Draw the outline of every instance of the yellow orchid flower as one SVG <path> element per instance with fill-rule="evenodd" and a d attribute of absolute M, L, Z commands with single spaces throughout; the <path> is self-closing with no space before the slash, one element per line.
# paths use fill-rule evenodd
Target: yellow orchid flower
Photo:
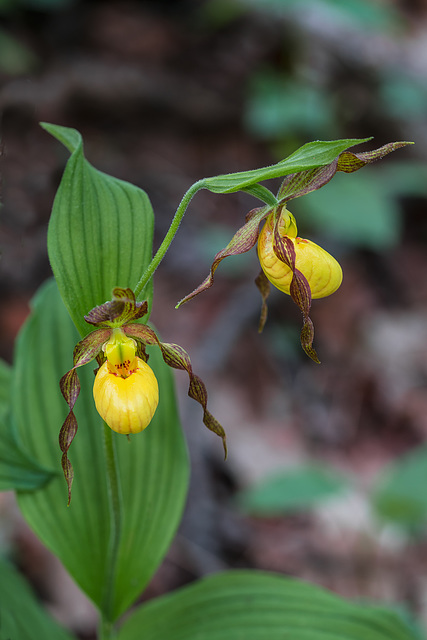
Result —
<path fill-rule="evenodd" d="M 225 457 L 227 453 L 226 435 L 222 426 L 207 409 L 207 390 L 202 380 L 193 372 L 190 358 L 183 348 L 175 344 L 161 342 L 152 328 L 140 322 L 148 313 L 148 302 L 136 302 L 135 295 L 131 288 L 123 289 L 118 287 L 113 290 L 113 299 L 94 308 L 85 317 L 85 321 L 97 328 L 76 344 L 73 355 L 73 367 L 60 379 L 60 389 L 69 407 L 69 412 L 60 430 L 59 442 L 62 453 L 61 463 L 68 488 L 68 505 L 71 499 L 71 490 L 74 474 L 73 468 L 67 454 L 78 428 L 74 407 L 80 391 L 80 384 L 77 373 L 78 368 L 96 359 L 100 366 L 95 377 L 93 395 L 97 411 L 111 429 L 120 434 L 140 433 L 150 424 L 159 403 L 159 390 L 156 376 L 147 363 L 146 345 L 154 345 L 160 348 L 164 362 L 172 368 L 186 371 L 189 377 L 188 395 L 199 403 L 203 410 L 203 424 L 222 439 Z"/>
<path fill-rule="evenodd" d="M 145 429 L 149 424 L 156 410 L 159 399 L 159 392 L 157 380 L 149 365 L 136 355 L 137 346 L 135 340 L 126 336 L 120 328 L 115 328 L 109 341 L 102 347 L 107 359 L 97 372 L 93 388 L 93 394 L 96 408 L 99 414 L 113 431 L 123 434 L 138 433 Z"/>
<path fill-rule="evenodd" d="M 381 147 L 367 152 L 354 153 L 347 148 L 330 162 L 321 162 L 322 152 L 308 161 L 305 155 L 306 144 L 280 163 L 269 168 L 275 170 L 281 165 L 284 178 L 276 196 L 263 185 L 255 182 L 249 177 L 252 172 L 227 175 L 209 179 L 213 184 L 216 179 L 228 182 L 229 178 L 248 176 L 248 181 L 230 183 L 229 188 L 222 190 L 218 188 L 215 192 L 224 193 L 240 190 L 248 192 L 262 200 L 265 204 L 248 212 L 244 225 L 238 229 L 226 247 L 215 255 L 208 275 L 200 285 L 178 302 L 176 308 L 213 286 L 216 269 L 223 259 L 248 252 L 258 243 L 258 254 L 262 269 L 255 282 L 262 296 L 262 304 L 259 331 L 263 330 L 267 317 L 267 299 L 270 289 L 270 283 L 289 295 L 302 312 L 303 324 L 300 337 L 302 346 L 307 355 L 316 362 L 320 362 L 313 346 L 314 328 L 309 315 L 312 299 L 329 296 L 337 290 L 342 280 L 342 270 L 336 259 L 312 241 L 298 237 L 295 219 L 287 209 L 287 202 L 322 188 L 333 178 L 337 171 L 351 173 L 384 157 L 394 151 L 411 143 L 402 141 L 385 144 Z M 292 159 L 298 166 L 293 172 L 287 171 L 287 164 Z M 260 226 L 265 221 L 261 231 Z"/>
<path fill-rule="evenodd" d="M 298 237 L 296 224 L 294 216 L 287 210 L 286 215 L 282 215 L 278 225 L 278 233 L 282 239 L 286 236 L 293 244 L 295 252 L 295 266 L 305 277 L 309 284 L 312 298 L 322 298 L 330 295 L 338 289 L 342 281 L 343 276 L 340 264 L 327 252 L 312 241 Z M 267 218 L 258 238 L 258 255 L 261 267 L 268 280 L 278 289 L 283 292 L 291 295 L 290 289 L 292 280 L 294 276 L 294 272 L 289 265 L 278 258 L 275 249 L 274 235 L 275 229 L 275 216 L 272 212 Z"/>

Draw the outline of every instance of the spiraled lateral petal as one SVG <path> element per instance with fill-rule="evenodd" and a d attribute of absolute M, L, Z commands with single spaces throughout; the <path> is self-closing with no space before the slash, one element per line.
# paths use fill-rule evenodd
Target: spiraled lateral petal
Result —
<path fill-rule="evenodd" d="M 265 274 L 262 269 L 255 280 L 255 283 L 261 295 L 262 303 L 259 323 L 258 330 L 259 333 L 262 333 L 267 319 L 268 312 L 267 299 L 269 295 L 271 287 L 270 286 L 270 282 Z"/>
<path fill-rule="evenodd" d="M 97 357 L 101 350 L 103 344 L 108 340 L 112 330 L 106 328 L 97 330 L 88 335 L 75 346 L 73 356 L 74 367 L 60 379 L 60 388 L 63 396 L 69 407 L 69 412 L 61 428 L 59 435 L 59 443 L 62 454 L 61 463 L 68 490 L 68 505 L 70 504 L 71 498 L 71 490 L 74 474 L 73 468 L 68 456 L 68 451 L 77 431 L 78 426 L 76 417 L 73 411 L 74 406 L 80 392 L 80 384 L 76 369 L 90 362 Z"/>
<path fill-rule="evenodd" d="M 130 324 L 122 327 L 123 331 L 128 335 L 148 345 L 156 345 L 160 347 L 162 353 L 163 359 L 167 365 L 173 368 L 186 371 L 189 376 L 189 386 L 188 395 L 202 406 L 203 410 L 203 422 L 208 429 L 221 437 L 223 445 L 225 459 L 227 455 L 226 433 L 223 427 L 207 409 L 207 402 L 208 396 L 206 388 L 202 380 L 193 372 L 190 358 L 186 351 L 178 345 L 174 344 L 160 342 L 155 332 L 149 326 L 138 324 Z"/>
<path fill-rule="evenodd" d="M 309 315 L 311 304 L 311 291 L 309 283 L 304 274 L 295 267 L 296 254 L 294 244 L 292 240 L 286 236 L 281 236 L 279 229 L 280 218 L 275 222 L 274 235 L 274 251 L 278 259 L 285 263 L 292 271 L 292 280 L 290 286 L 290 294 L 293 300 L 300 309 L 303 315 L 303 325 L 300 336 L 301 344 L 303 349 L 314 362 L 321 363 L 313 346 L 314 334 L 314 327 Z"/>
<path fill-rule="evenodd" d="M 256 244 L 259 233 L 259 226 L 262 221 L 273 210 L 269 205 L 251 210 L 246 217 L 246 223 L 235 234 L 230 242 L 226 247 L 215 255 L 211 268 L 210 273 L 200 285 L 176 304 L 177 308 L 197 295 L 205 291 L 212 286 L 214 279 L 214 274 L 219 264 L 224 258 L 245 253 L 249 251 Z"/>
<path fill-rule="evenodd" d="M 117 286 L 113 291 L 113 299 L 93 308 L 85 317 L 86 322 L 98 327 L 117 327 L 143 317 L 148 311 L 148 301 L 136 302 L 134 292 L 129 288 L 124 289 Z"/>

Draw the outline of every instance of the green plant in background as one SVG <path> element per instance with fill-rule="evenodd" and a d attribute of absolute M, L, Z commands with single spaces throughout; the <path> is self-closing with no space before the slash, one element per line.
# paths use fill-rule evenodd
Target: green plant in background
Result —
<path fill-rule="evenodd" d="M 184 301 L 210 287 L 218 264 L 225 256 L 242 254 L 256 244 L 262 220 L 271 226 L 270 246 L 287 283 L 281 288 L 292 297 L 303 313 L 302 347 L 314 360 L 313 329 L 308 313 L 319 275 L 326 288 L 320 291 L 325 296 L 340 284 L 341 270 L 333 258 L 311 242 L 309 260 L 302 260 L 295 220 L 286 207 L 288 201 L 323 187 L 338 171 L 353 172 L 408 143 L 392 143 L 374 151 L 355 153 L 347 150 L 364 139 L 308 143 L 278 164 L 262 169 L 201 179 L 188 190 L 156 255 L 152 258 L 153 212 L 147 195 L 137 187 L 98 172 L 84 157 L 81 135 L 75 130 L 44 124 L 44 128 L 64 144 L 71 154 L 54 202 L 48 233 L 48 247 L 54 278 L 43 285 L 33 300 L 31 313 L 18 338 L 13 368 L 1 364 L 0 421 L 1 425 L 0 488 L 15 489 L 22 514 L 39 539 L 56 555 L 100 612 L 100 639 L 139 640 L 229 640 L 291 637 L 295 640 L 320 640 L 334 637 L 347 640 L 409 640 L 415 636 L 400 616 L 381 608 L 353 604 L 312 585 L 278 575 L 249 571 L 226 571 L 133 609 L 121 625 L 120 620 L 145 588 L 168 549 L 181 518 L 188 488 L 189 462 L 179 419 L 170 367 L 186 371 L 189 376 L 189 395 L 202 404 L 204 424 L 225 441 L 225 431 L 207 410 L 207 389 L 193 372 L 188 355 L 180 346 L 161 342 L 148 322 L 153 297 L 152 276 L 172 241 L 191 198 L 201 189 L 224 194 L 242 190 L 261 200 L 262 206 L 252 211 L 226 248 L 215 257 L 209 277 Z M 5 564 L 0 582 L 0 632 L 10 638 L 71 638 L 45 615 L 12 568 Z M 259 253 L 265 273 L 257 281 L 263 297 L 262 324 L 266 317 L 265 299 L 271 274 L 263 262 L 263 244 Z M 276 177 L 285 177 L 277 196 L 259 182 Z M 99 368 L 95 381 L 91 367 L 82 367 L 96 358 Z M 325 493 L 334 490 L 334 483 L 325 480 Z M 68 507 L 70 490 L 73 479 L 73 500 Z"/>

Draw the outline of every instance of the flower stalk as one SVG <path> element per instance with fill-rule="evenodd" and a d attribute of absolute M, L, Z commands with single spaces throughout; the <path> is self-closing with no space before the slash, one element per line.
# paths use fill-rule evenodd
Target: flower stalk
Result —
<path fill-rule="evenodd" d="M 168 231 L 165 237 L 152 260 L 142 275 L 134 290 L 136 300 L 144 290 L 169 248 L 179 228 L 181 222 L 191 200 L 198 191 L 204 187 L 204 180 L 202 179 L 193 184 L 190 188 L 184 195 L 175 213 Z"/>
<path fill-rule="evenodd" d="M 109 560 L 107 568 L 108 571 L 105 582 L 104 600 L 102 608 L 102 623 L 103 631 L 101 637 L 104 640 L 111 640 L 116 637 L 113 625 L 110 621 L 113 617 L 114 584 L 121 537 L 122 519 L 122 513 L 123 507 L 119 473 L 117 461 L 117 454 L 112 430 L 104 422 L 104 447 L 106 460 L 107 486 L 109 503 L 110 521 L 110 535 L 108 556 Z"/>

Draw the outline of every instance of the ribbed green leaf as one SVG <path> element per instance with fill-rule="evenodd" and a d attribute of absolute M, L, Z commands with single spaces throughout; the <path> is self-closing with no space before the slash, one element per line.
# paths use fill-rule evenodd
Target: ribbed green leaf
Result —
<path fill-rule="evenodd" d="M 0 359 L 0 491 L 23 489 L 28 490 L 44 485 L 54 475 L 49 470 L 44 468 L 40 465 L 25 452 L 18 441 L 16 431 L 13 426 L 10 414 L 10 393 L 12 369 L 6 362 Z"/>
<path fill-rule="evenodd" d="M 26 582 L 11 565 L 1 559 L 0 564 L 0 636 L 2 640 L 33 640 L 37 639 L 50 640 L 72 640 L 73 636 L 58 625 L 54 620 L 50 618 L 37 601 Z"/>
<path fill-rule="evenodd" d="M 81 335 L 85 335 L 91 330 L 83 318 L 92 308 L 110 299 L 113 287 L 134 288 L 152 257 L 153 215 L 151 204 L 145 192 L 133 185 L 104 174 L 93 167 L 84 157 L 81 135 L 75 130 L 44 123 L 43 127 L 65 145 L 72 152 L 56 195 L 48 230 L 48 249 L 50 262 L 62 297 L 69 312 Z M 151 283 L 149 289 L 141 295 L 151 301 Z"/>
<path fill-rule="evenodd" d="M 9 419 L 5 418 L 0 418 L 0 491 L 17 490 L 25 490 L 29 491 L 43 486 L 57 474 L 53 471 L 40 464 L 24 450 L 18 441 L 14 430 Z"/>
<path fill-rule="evenodd" d="M 11 368 L 4 360 L 0 359 L 0 417 L 8 413 L 10 406 L 10 392 L 11 372 Z"/>
<path fill-rule="evenodd" d="M 372 138 L 363 139 L 346 139 L 331 141 L 316 141 L 305 144 L 285 159 L 274 165 L 254 170 L 223 175 L 207 178 L 201 181 L 201 186 L 215 193 L 229 193 L 241 190 L 247 190 L 252 185 L 264 180 L 285 176 L 297 172 L 328 165 L 342 152 L 353 146 L 367 141 Z"/>
<path fill-rule="evenodd" d="M 28 451 L 42 464 L 55 469 L 59 475 L 44 488 L 31 493 L 19 492 L 18 499 L 24 517 L 38 536 L 61 560 L 72 576 L 93 601 L 101 608 L 110 600 L 109 571 L 111 567 L 110 528 L 110 510 L 107 492 L 106 471 L 102 421 L 95 410 L 92 394 L 93 366 L 89 365 L 79 370 L 82 390 L 75 407 L 79 428 L 69 452 L 75 473 L 71 506 L 67 508 L 67 487 L 61 472 L 58 434 L 68 409 L 59 389 L 59 378 L 71 367 L 73 348 L 79 337 L 61 300 L 54 281 L 43 287 L 35 298 L 33 310 L 18 339 L 12 389 L 13 408 L 22 441 Z M 115 576 L 115 588 L 111 599 L 114 617 L 119 616 L 139 594 L 158 566 L 170 543 L 180 519 L 186 494 L 188 477 L 188 460 L 176 409 L 173 383 L 169 370 L 163 362 L 160 353 L 152 352 L 150 363 L 159 381 L 160 403 L 153 421 L 145 431 L 128 439 L 124 436 L 112 434 L 116 443 L 123 501 L 120 547 Z"/>
<path fill-rule="evenodd" d="M 223 640 L 414 640 L 414 636 L 395 613 L 380 608 L 352 604 L 316 586 L 280 576 L 252 571 L 235 571 L 215 575 L 144 605 L 126 620 L 118 635 L 120 640 Z"/>

